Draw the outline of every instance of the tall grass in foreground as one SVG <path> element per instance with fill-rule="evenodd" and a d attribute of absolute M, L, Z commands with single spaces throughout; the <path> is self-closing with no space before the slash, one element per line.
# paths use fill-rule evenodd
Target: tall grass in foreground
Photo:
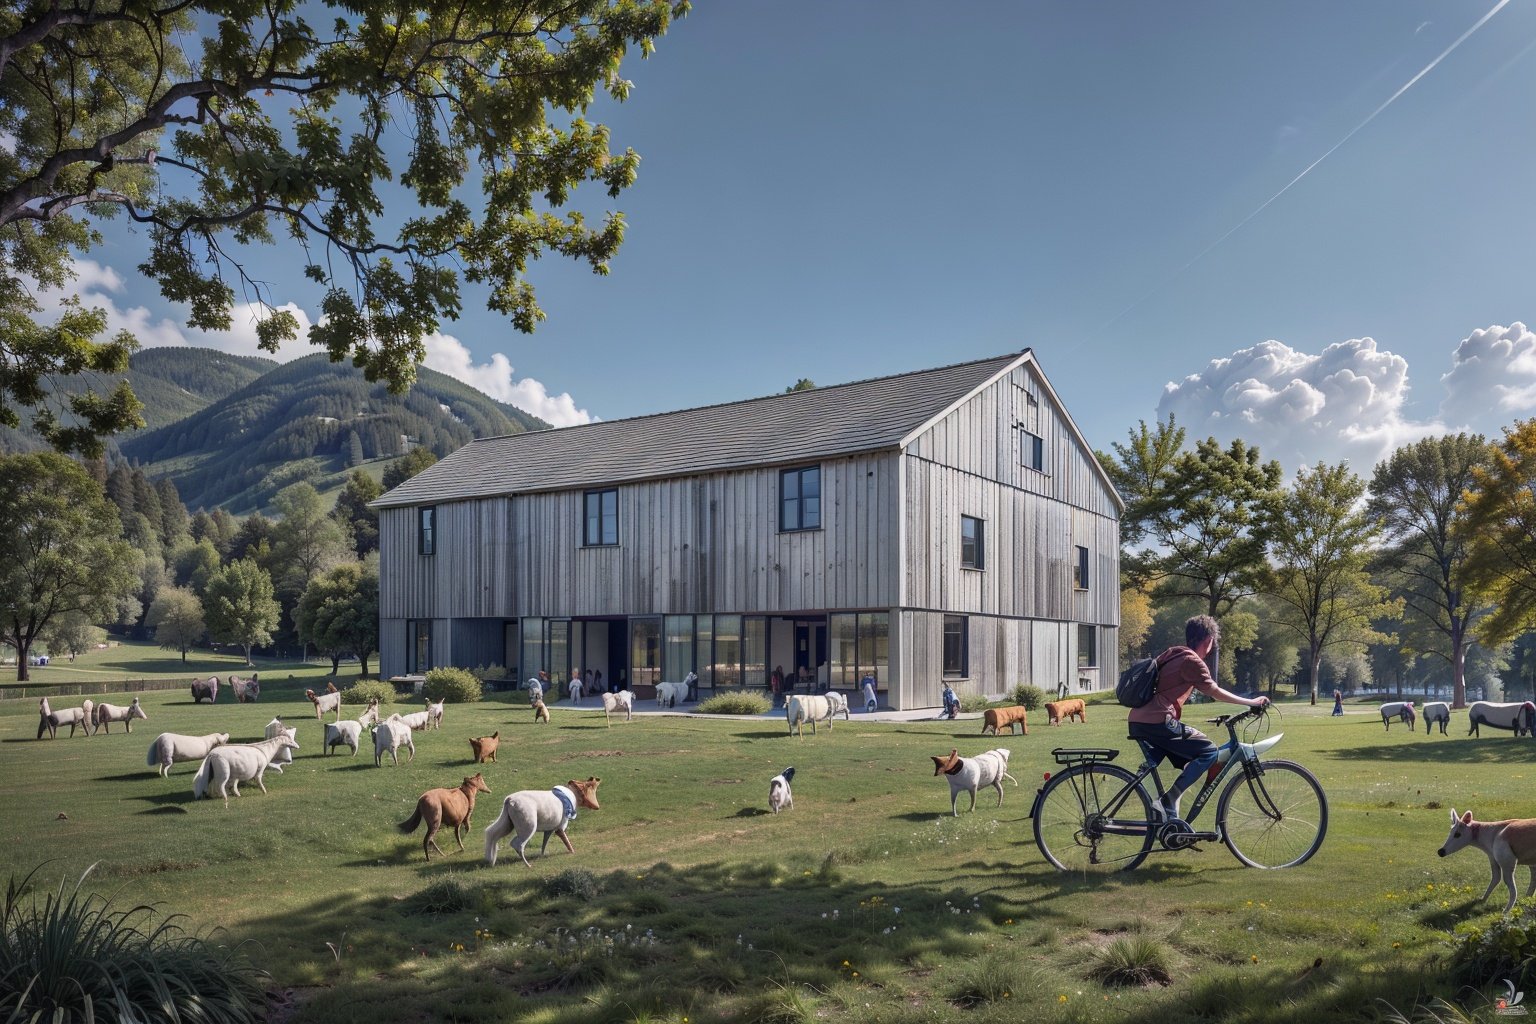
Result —
<path fill-rule="evenodd" d="M 18 881 L 14 875 L 8 880 L 0 923 L 0 1020 L 7 1022 L 54 1020 L 175 1022 L 251 1022 L 265 1016 L 260 973 L 237 951 L 216 947 L 182 932 L 174 916 L 155 924 L 153 908 L 141 904 L 124 911 L 113 910 L 111 897 L 81 891 L 91 868 L 68 891 L 62 879 L 56 892 L 28 893 L 36 868 Z"/>

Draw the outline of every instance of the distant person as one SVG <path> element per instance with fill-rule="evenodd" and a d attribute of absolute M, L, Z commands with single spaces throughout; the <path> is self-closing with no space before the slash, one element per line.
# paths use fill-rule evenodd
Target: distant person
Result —
<path fill-rule="evenodd" d="M 862 681 L 862 688 L 867 712 L 874 712 L 878 706 L 876 686 L 876 681 L 873 675 L 866 675 Z"/>
<path fill-rule="evenodd" d="M 784 682 L 784 674 L 781 666 L 776 665 L 770 676 L 770 685 L 773 707 L 779 707 L 782 701 Z"/>
<path fill-rule="evenodd" d="M 943 687 L 941 698 L 943 702 L 944 713 L 940 716 L 952 720 L 957 717 L 960 706 L 959 698 L 950 684 L 946 682 Z"/>
<path fill-rule="evenodd" d="M 582 696 L 582 679 L 579 670 L 573 668 L 568 685 L 568 693 L 570 700 L 573 705 L 580 705 Z"/>
<path fill-rule="evenodd" d="M 695 671 L 690 671 L 683 681 L 686 687 L 686 693 L 685 700 L 690 701 L 698 701 L 698 677 Z"/>
<path fill-rule="evenodd" d="M 1332 716 L 1341 716 L 1344 714 L 1342 706 L 1342 694 L 1340 690 L 1334 690 L 1334 704 L 1332 712 Z"/>

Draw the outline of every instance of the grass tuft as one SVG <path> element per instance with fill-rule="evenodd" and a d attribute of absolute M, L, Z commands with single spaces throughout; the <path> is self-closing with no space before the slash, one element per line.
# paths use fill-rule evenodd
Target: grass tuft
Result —
<path fill-rule="evenodd" d="M 408 900 L 405 907 L 407 913 L 415 915 L 445 915 L 463 912 L 475 904 L 475 892 L 451 874 L 434 881 Z"/>
<path fill-rule="evenodd" d="M 704 714 L 737 715 L 760 715 L 768 713 L 771 709 L 768 698 L 760 693 L 749 691 L 730 693 L 720 693 L 698 704 L 694 711 Z"/>
<path fill-rule="evenodd" d="M 26 896 L 35 868 L 20 880 L 10 876 L 0 917 L 4 929 L 0 941 L 0 1018 L 9 1021 L 40 1020 L 175 1020 L 213 1024 L 257 1021 L 265 1016 L 262 976 L 238 950 L 213 946 L 182 931 L 174 916 L 156 922 L 153 908 L 141 904 L 125 911 L 114 910 L 111 898 L 81 891 L 90 869 L 68 891 L 62 880 L 56 892 Z"/>
<path fill-rule="evenodd" d="M 542 886 L 546 895 L 552 897 L 572 897 L 585 901 L 595 899 L 603 893 L 605 888 L 603 881 L 591 871 L 579 867 L 564 870 L 548 879 Z"/>
<path fill-rule="evenodd" d="M 1094 951 L 1087 975 L 1110 986 L 1165 986 L 1171 983 L 1173 972 L 1172 957 L 1165 942 L 1152 936 L 1139 934 L 1118 936 L 1102 949 Z"/>

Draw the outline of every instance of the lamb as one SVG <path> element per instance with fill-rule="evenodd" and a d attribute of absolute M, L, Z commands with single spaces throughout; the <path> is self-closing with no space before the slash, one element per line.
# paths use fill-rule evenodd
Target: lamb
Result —
<path fill-rule="evenodd" d="M 384 752 L 389 751 L 394 766 L 398 766 L 398 750 L 402 745 L 410 751 L 408 764 L 413 762 L 415 752 L 411 729 L 399 715 L 393 715 L 388 719 L 379 723 L 373 729 L 376 767 L 382 767 L 382 756 Z"/>
<path fill-rule="evenodd" d="M 632 721 L 633 711 L 633 695 L 631 691 L 625 690 L 614 693 L 601 693 L 601 698 L 605 716 L 605 722 L 611 727 L 611 714 L 622 709 L 626 716 L 626 721 Z"/>
<path fill-rule="evenodd" d="M 1428 702 L 1423 706 L 1422 715 L 1426 729 L 1426 734 L 1430 734 L 1433 725 L 1438 724 L 1441 735 L 1446 735 L 1450 718 L 1450 705 L 1446 702 L 1435 701 Z"/>
<path fill-rule="evenodd" d="M 229 733 L 213 733 L 198 737 L 169 733 L 161 733 L 148 749 L 147 766 L 156 767 L 161 777 L 167 777 L 172 764 L 179 761 L 202 760 L 215 748 L 228 743 Z"/>
<path fill-rule="evenodd" d="M 957 802 L 959 793 L 965 791 L 971 795 L 970 810 L 974 810 L 978 789 L 984 786 L 991 786 L 998 791 L 998 806 L 1002 804 L 1004 778 L 1019 784 L 1007 771 L 1010 750 L 1006 748 L 997 748 L 971 758 L 960 758 L 955 748 L 946 756 L 932 756 L 935 766 L 935 775 L 948 774 L 951 792 L 952 814 L 958 816 Z"/>
<path fill-rule="evenodd" d="M 279 716 L 275 718 L 265 726 L 264 736 L 267 740 L 286 735 L 290 738 L 296 739 L 297 726 L 291 727 L 284 726 Z M 292 763 L 293 757 L 290 749 L 282 748 L 268 767 L 282 775 L 284 770 L 283 766 Z"/>
<path fill-rule="evenodd" d="M 354 757 L 359 747 L 361 730 L 366 726 L 375 725 L 379 722 L 377 698 L 369 703 L 368 707 L 357 719 L 326 723 L 324 742 L 327 755 L 331 754 L 336 746 L 345 744 L 349 747 Z"/>
<path fill-rule="evenodd" d="M 441 729 L 446 697 L 434 704 L 429 701 L 426 708 L 427 721 L 425 728 Z"/>
<path fill-rule="evenodd" d="M 227 810 L 230 788 L 236 797 L 240 796 L 238 786 L 241 781 L 255 780 L 263 793 L 267 793 L 263 779 L 264 772 L 282 749 L 298 749 L 299 745 L 292 737 L 285 735 L 251 744 L 228 745 L 217 747 L 207 755 L 194 779 L 193 795 L 195 800 L 203 798 L 211 789 L 215 789 L 223 799 Z"/>

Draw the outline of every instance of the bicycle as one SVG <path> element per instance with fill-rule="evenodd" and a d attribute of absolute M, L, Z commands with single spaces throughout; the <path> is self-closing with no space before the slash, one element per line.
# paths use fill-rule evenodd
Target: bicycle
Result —
<path fill-rule="evenodd" d="M 1165 792 L 1157 767 L 1166 754 L 1138 739 L 1145 758 L 1135 773 L 1111 763 L 1120 751 L 1106 748 L 1054 748 L 1052 755 L 1066 769 L 1051 776 L 1038 792 L 1031 812 L 1036 844 L 1047 860 L 1059 870 L 1104 874 L 1137 868 L 1158 844 L 1166 851 L 1197 849 L 1200 842 L 1223 842 L 1238 860 L 1249 867 L 1272 869 L 1301 865 L 1319 850 L 1327 831 L 1328 805 L 1320 783 L 1305 767 L 1288 760 L 1262 760 L 1262 756 L 1279 742 L 1283 733 L 1245 744 L 1238 738 L 1238 725 L 1265 716 L 1267 708 L 1256 708 L 1209 720 L 1228 729 L 1229 737 L 1185 818 L 1164 821 L 1154 818 L 1151 803 Z M 1192 824 L 1229 774 L 1217 804 L 1214 831 L 1195 831 Z M 1156 789 L 1155 798 L 1145 785 L 1149 776 Z"/>

